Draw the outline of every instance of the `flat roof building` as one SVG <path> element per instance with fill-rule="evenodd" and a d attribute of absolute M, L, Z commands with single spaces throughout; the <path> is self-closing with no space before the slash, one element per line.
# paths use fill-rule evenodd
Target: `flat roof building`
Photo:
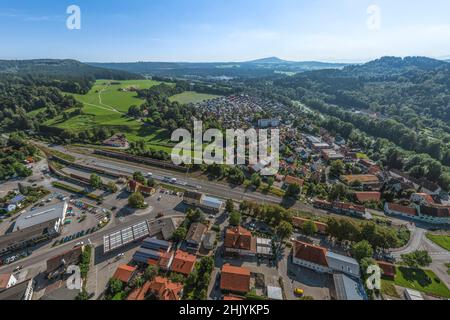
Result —
<path fill-rule="evenodd" d="M 48 229 L 48 234 L 55 233 L 59 233 L 61 227 L 66 216 L 66 212 L 68 206 L 66 202 L 60 202 L 60 203 L 42 208 L 38 208 L 33 211 L 27 212 L 19 216 L 15 223 L 13 231 L 18 231 L 22 230 L 46 223 L 50 223 L 53 224 L 53 228 Z"/>

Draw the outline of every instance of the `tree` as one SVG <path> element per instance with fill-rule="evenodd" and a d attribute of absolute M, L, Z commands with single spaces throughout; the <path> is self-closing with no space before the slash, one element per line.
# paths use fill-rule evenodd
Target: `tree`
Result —
<path fill-rule="evenodd" d="M 256 173 L 254 173 L 251 177 L 251 181 L 252 185 L 256 187 L 257 188 L 259 188 L 261 185 L 262 181 L 260 175 Z"/>
<path fill-rule="evenodd" d="M 118 187 L 117 186 L 114 182 L 110 181 L 107 185 L 109 190 L 111 191 L 109 192 L 116 193 L 118 191 Z"/>
<path fill-rule="evenodd" d="M 93 188 L 97 189 L 101 187 L 102 186 L 102 182 L 101 178 L 97 175 L 96 174 L 92 174 L 90 177 L 90 184 Z"/>
<path fill-rule="evenodd" d="M 337 161 L 333 161 L 330 166 L 330 176 L 335 177 L 333 178 L 338 178 L 343 174 L 345 169 L 345 165 L 343 161 L 341 160 L 335 160 Z"/>
<path fill-rule="evenodd" d="M 133 180 L 134 180 L 142 184 L 145 184 L 146 182 L 146 180 L 143 174 L 141 173 L 143 172 L 135 172 L 133 175 Z"/>
<path fill-rule="evenodd" d="M 269 189 L 273 187 L 272 186 L 274 185 L 275 180 L 273 176 L 270 176 L 267 180 L 267 184 Z"/>
<path fill-rule="evenodd" d="M 198 208 L 194 208 L 196 209 L 189 209 L 186 215 L 186 219 L 189 220 L 190 223 L 200 222 L 204 220 L 204 213 Z"/>
<path fill-rule="evenodd" d="M 285 193 L 285 197 L 299 198 L 297 197 L 299 196 L 301 191 L 301 187 L 297 184 L 293 183 L 295 184 L 289 184 L 289 185 Z"/>
<path fill-rule="evenodd" d="M 293 228 L 292 224 L 286 221 L 282 221 L 278 226 L 275 231 L 276 236 L 282 241 L 283 241 L 288 238 L 293 234 Z"/>
<path fill-rule="evenodd" d="M 241 220 L 242 218 L 240 213 L 236 211 L 234 211 L 230 214 L 229 221 L 230 225 L 235 226 L 239 226 L 241 224 Z"/>
<path fill-rule="evenodd" d="M 415 268 L 421 267 L 425 267 L 429 266 L 432 262 L 432 258 L 426 250 L 419 250 L 406 254 L 402 254 L 401 257 L 404 262 L 409 266 Z"/>
<path fill-rule="evenodd" d="M 334 185 L 333 186 L 330 191 L 328 197 L 330 201 L 340 200 L 346 197 L 347 193 L 347 187 L 344 185 L 340 183 Z"/>
<path fill-rule="evenodd" d="M 351 249 L 351 253 L 354 258 L 359 262 L 364 259 L 367 258 L 371 258 L 373 255 L 373 249 L 369 242 L 366 240 L 364 240 L 353 244 Z"/>
<path fill-rule="evenodd" d="M 144 279 L 147 281 L 152 281 L 158 274 L 158 267 L 153 265 L 149 265 L 146 269 L 144 273 Z"/>
<path fill-rule="evenodd" d="M 116 294 L 121 292 L 123 288 L 123 284 L 120 280 L 112 278 L 111 278 L 108 283 L 108 291 L 112 297 L 113 296 L 116 295 Z"/>
<path fill-rule="evenodd" d="M 313 236 L 318 230 L 316 225 L 313 220 L 308 220 L 302 225 L 301 229 L 304 234 L 308 236 Z"/>
<path fill-rule="evenodd" d="M 133 282 L 132 286 L 135 288 L 140 288 L 144 285 L 145 281 L 146 280 L 142 277 L 140 276 L 133 278 Z"/>
<path fill-rule="evenodd" d="M 234 211 L 234 201 L 232 199 L 228 199 L 226 202 L 226 204 L 225 208 L 226 212 L 230 213 Z"/>
<path fill-rule="evenodd" d="M 140 209 L 145 207 L 145 200 L 143 196 L 140 192 L 136 192 L 131 195 L 128 200 L 128 205 L 133 208 Z"/>
<path fill-rule="evenodd" d="M 89 300 L 89 295 L 85 289 L 81 289 L 83 290 L 76 296 L 75 300 Z"/>
<path fill-rule="evenodd" d="M 173 241 L 178 242 L 179 242 L 185 239 L 186 236 L 188 231 L 185 227 L 181 226 L 173 233 L 172 237 Z"/>

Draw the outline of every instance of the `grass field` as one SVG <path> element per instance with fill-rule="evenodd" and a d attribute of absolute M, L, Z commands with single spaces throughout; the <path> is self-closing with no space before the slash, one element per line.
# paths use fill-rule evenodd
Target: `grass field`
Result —
<path fill-rule="evenodd" d="M 169 98 L 171 102 L 175 101 L 178 102 L 182 104 L 197 103 L 216 98 L 221 97 L 217 95 L 205 94 L 190 91 L 190 92 L 187 91 L 180 94 L 175 95 Z"/>
<path fill-rule="evenodd" d="M 450 298 L 450 291 L 442 281 L 438 278 L 434 272 L 430 270 L 416 269 L 411 268 L 399 267 L 396 274 L 395 279 L 395 283 L 396 285 L 420 291 L 425 293 L 439 296 L 443 297 Z"/>
<path fill-rule="evenodd" d="M 450 236 L 444 235 L 436 235 L 429 233 L 426 234 L 427 238 L 436 244 L 448 251 L 450 251 Z"/>
<path fill-rule="evenodd" d="M 138 105 L 143 104 L 144 100 L 137 98 L 135 92 L 119 91 L 119 89 L 127 89 L 131 87 L 140 88 L 148 88 L 160 84 L 160 82 L 149 80 L 136 80 L 120 81 L 120 84 L 110 85 L 110 80 L 97 80 L 92 89 L 85 95 L 73 95 L 76 99 L 84 104 L 83 110 L 84 114 L 71 118 L 65 122 L 61 115 L 44 123 L 50 126 L 54 126 L 75 132 L 92 129 L 96 127 L 103 126 L 125 134 L 130 141 L 144 140 L 154 149 L 167 151 L 171 149 L 165 146 L 168 142 L 169 136 L 168 132 L 164 129 L 147 126 L 136 120 L 127 117 L 126 114 L 131 105 Z"/>
<path fill-rule="evenodd" d="M 396 298 L 400 298 L 400 296 L 395 287 L 395 285 L 393 281 L 382 279 L 381 286 L 381 291 L 383 295 L 385 295 Z"/>

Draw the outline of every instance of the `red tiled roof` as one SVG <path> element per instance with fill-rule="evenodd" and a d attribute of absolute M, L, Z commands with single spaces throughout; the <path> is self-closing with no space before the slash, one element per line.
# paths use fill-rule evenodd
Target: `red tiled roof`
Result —
<path fill-rule="evenodd" d="M 355 195 L 357 199 L 359 202 L 376 201 L 380 201 L 381 197 L 381 193 L 379 192 L 355 192 Z"/>
<path fill-rule="evenodd" d="M 148 293 L 151 292 L 157 296 L 159 300 L 181 300 L 181 293 L 183 289 L 183 284 L 171 282 L 169 279 L 163 277 L 157 276 L 152 282 L 148 281 L 140 288 L 133 290 L 129 296 L 128 296 L 127 300 L 144 300 Z"/>
<path fill-rule="evenodd" d="M 301 228 L 305 222 L 310 221 L 312 221 L 311 219 L 307 219 L 299 217 L 293 217 L 293 225 L 298 228 Z M 313 221 L 315 225 L 316 225 L 318 231 L 322 233 L 326 233 L 327 228 L 327 224 L 321 222 Z"/>
<path fill-rule="evenodd" d="M 327 267 L 328 267 L 328 263 L 326 257 L 327 251 L 325 248 L 298 241 L 294 241 L 294 249 L 293 253 L 295 258 L 307 261 Z"/>
<path fill-rule="evenodd" d="M 229 295 L 225 295 L 223 299 L 225 301 L 241 301 L 245 299 L 235 296 Z"/>
<path fill-rule="evenodd" d="M 303 186 L 304 182 L 304 180 L 299 178 L 288 175 L 288 176 L 285 177 L 285 181 L 283 181 L 287 184 L 296 184 L 300 186 L 300 187 Z"/>
<path fill-rule="evenodd" d="M 11 274 L 0 274 L 0 289 L 4 289 L 6 288 L 11 277 Z"/>
<path fill-rule="evenodd" d="M 250 272 L 247 268 L 233 266 L 226 264 L 222 267 L 221 278 L 221 289 L 228 291 L 246 293 L 250 291 Z"/>
<path fill-rule="evenodd" d="M 145 296 L 146 296 L 149 290 L 150 284 L 147 280 L 141 288 L 134 289 L 129 295 L 126 300 L 130 300 L 139 301 L 145 300 Z"/>
<path fill-rule="evenodd" d="M 333 207 L 337 209 L 346 210 L 358 211 L 364 213 L 366 211 L 364 206 L 354 204 L 335 201 L 334 203 L 333 201 Z"/>
<path fill-rule="evenodd" d="M 239 227 L 232 227 L 227 229 L 225 235 L 224 246 L 227 248 L 231 248 L 243 250 L 248 250 L 256 253 L 256 239 L 253 237 L 251 232 L 246 229 L 242 227 L 238 226 Z"/>
<path fill-rule="evenodd" d="M 127 265 L 120 265 L 117 269 L 113 276 L 114 279 L 117 279 L 125 283 L 128 283 L 136 270 L 136 267 L 132 267 Z"/>
<path fill-rule="evenodd" d="M 180 250 L 177 250 L 171 267 L 172 271 L 187 275 L 193 270 L 196 260 L 196 256 L 192 255 Z"/>
<path fill-rule="evenodd" d="M 139 183 L 138 182 L 134 180 L 130 180 L 128 183 L 129 188 L 130 192 L 134 192 L 133 193 L 137 191 L 139 186 Z"/>
<path fill-rule="evenodd" d="M 396 265 L 381 261 L 377 261 L 378 266 L 382 269 L 382 273 L 384 276 L 391 277 L 395 277 L 396 271 Z"/>
<path fill-rule="evenodd" d="M 413 215 L 413 216 L 417 215 L 417 211 L 416 208 L 404 206 L 399 204 L 393 203 L 388 203 L 388 206 L 389 210 L 396 212 L 403 213 L 409 215 Z"/>

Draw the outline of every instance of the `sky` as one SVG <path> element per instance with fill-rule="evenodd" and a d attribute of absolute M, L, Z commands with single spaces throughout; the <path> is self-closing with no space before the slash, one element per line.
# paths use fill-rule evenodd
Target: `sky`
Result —
<path fill-rule="evenodd" d="M 387 55 L 400 56 L 427 56 L 437 58 L 450 58 L 450 0 L 230 0 L 56 0 L 0 0 L 0 59 L 69 58 L 87 62 L 178 61 L 196 62 L 243 61 L 274 56 L 293 61 L 308 61 L 363 62 Z M 67 29 L 67 9 L 71 4 L 80 7 L 80 29 Z"/>

